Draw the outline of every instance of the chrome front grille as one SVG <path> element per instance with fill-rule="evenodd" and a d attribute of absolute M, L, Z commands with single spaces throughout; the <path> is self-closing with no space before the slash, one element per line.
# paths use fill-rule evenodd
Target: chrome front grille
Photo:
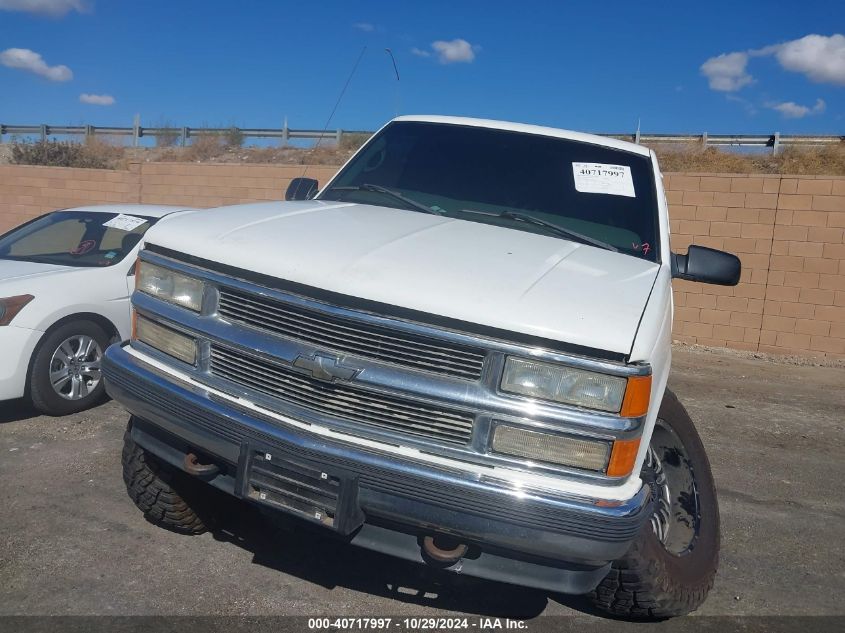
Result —
<path fill-rule="evenodd" d="M 344 318 L 261 296 L 221 288 L 218 312 L 223 318 L 291 339 L 306 342 L 324 349 L 403 366 L 412 369 L 472 380 L 480 379 L 485 356 L 484 350 L 455 344 L 434 338 L 425 337 L 360 321 Z"/>
<path fill-rule="evenodd" d="M 323 382 L 298 373 L 285 366 L 254 357 L 233 349 L 214 344 L 211 348 L 210 369 L 212 375 L 230 382 L 242 388 L 258 392 L 277 400 L 330 418 L 349 421 L 455 444 L 467 444 L 472 433 L 473 415 L 403 398 L 369 391 L 348 385 Z"/>

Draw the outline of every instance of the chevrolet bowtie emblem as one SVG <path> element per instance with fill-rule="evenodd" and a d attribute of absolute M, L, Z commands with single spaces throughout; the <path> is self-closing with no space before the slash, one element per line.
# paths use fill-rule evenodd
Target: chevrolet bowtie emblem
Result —
<path fill-rule="evenodd" d="M 350 380 L 358 374 L 361 369 L 342 365 L 338 358 L 334 356 L 317 354 L 312 357 L 302 356 L 298 356 L 292 365 L 305 373 L 308 373 L 315 379 L 326 382 L 332 382 L 336 380 Z"/>

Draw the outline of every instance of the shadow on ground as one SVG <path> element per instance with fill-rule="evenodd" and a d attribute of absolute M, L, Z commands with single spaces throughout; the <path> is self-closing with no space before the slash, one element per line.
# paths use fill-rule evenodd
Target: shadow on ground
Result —
<path fill-rule="evenodd" d="M 38 411 L 34 409 L 28 400 L 21 398 L 22 399 L 11 400 L 0 402 L 0 424 L 9 422 L 13 422 L 25 420 L 37 417 L 41 415 Z"/>
<path fill-rule="evenodd" d="M 376 596 L 451 612 L 517 619 L 529 619 L 541 615 L 550 599 L 582 613 L 598 614 L 587 599 L 581 596 L 553 595 L 540 591 L 458 575 L 394 558 L 350 545 L 333 536 L 316 533 L 304 527 L 297 520 L 277 515 L 271 516 L 250 505 L 236 504 L 236 510 L 220 520 L 213 534 L 215 540 L 231 543 L 252 553 L 254 563 L 330 589 L 341 587 Z"/>
<path fill-rule="evenodd" d="M 51 415 L 45 414 L 35 409 L 30 400 L 26 397 L 12 400 L 0 401 L 0 424 L 12 422 L 24 421 L 40 417 L 57 420 L 68 419 L 72 416 L 80 413 L 84 415 L 90 411 L 92 416 L 96 414 L 96 409 L 112 400 L 104 393 L 99 399 L 80 412 L 72 413 L 63 416 L 59 415 Z"/>

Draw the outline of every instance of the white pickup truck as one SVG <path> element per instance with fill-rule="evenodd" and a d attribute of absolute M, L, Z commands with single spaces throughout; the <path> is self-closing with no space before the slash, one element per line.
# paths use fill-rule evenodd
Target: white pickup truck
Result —
<path fill-rule="evenodd" d="M 685 256 L 670 253 L 668 209 L 655 155 L 639 145 L 556 129 L 475 119 L 429 116 L 396 118 L 375 134 L 327 184 L 296 178 L 282 202 L 239 205 L 173 218 L 164 229 L 150 228 L 138 263 L 132 339 L 106 350 L 104 369 L 107 391 L 131 412 L 123 456 L 128 493 L 148 519 L 179 532 L 203 532 L 221 505 L 218 491 L 293 516 L 350 543 L 448 571 L 557 592 L 590 594 L 597 607 L 627 618 L 662 618 L 691 612 L 702 603 L 713 583 L 719 550 L 719 517 L 714 484 L 703 446 L 684 408 L 666 387 L 671 357 L 672 277 L 733 286 L 741 268 L 735 256 L 693 245 Z"/>

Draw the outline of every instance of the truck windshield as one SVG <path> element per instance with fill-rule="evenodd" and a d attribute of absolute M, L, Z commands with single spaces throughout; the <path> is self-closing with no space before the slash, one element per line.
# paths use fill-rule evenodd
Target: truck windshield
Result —
<path fill-rule="evenodd" d="M 495 129 L 439 123 L 400 121 L 388 125 L 343 169 L 319 197 L 325 200 L 342 200 L 435 213 L 449 217 L 557 237 L 613 250 L 652 261 L 658 261 L 658 222 L 654 175 L 650 158 L 635 153 L 567 139 Z M 525 221 L 526 216 L 540 222 Z"/>
<path fill-rule="evenodd" d="M 57 211 L 40 217 L 11 231 L 0 237 L 0 259 L 45 263 L 77 267 L 106 267 L 118 263 L 134 248 L 148 228 L 156 222 L 157 218 L 124 214 L 82 211 Z"/>

